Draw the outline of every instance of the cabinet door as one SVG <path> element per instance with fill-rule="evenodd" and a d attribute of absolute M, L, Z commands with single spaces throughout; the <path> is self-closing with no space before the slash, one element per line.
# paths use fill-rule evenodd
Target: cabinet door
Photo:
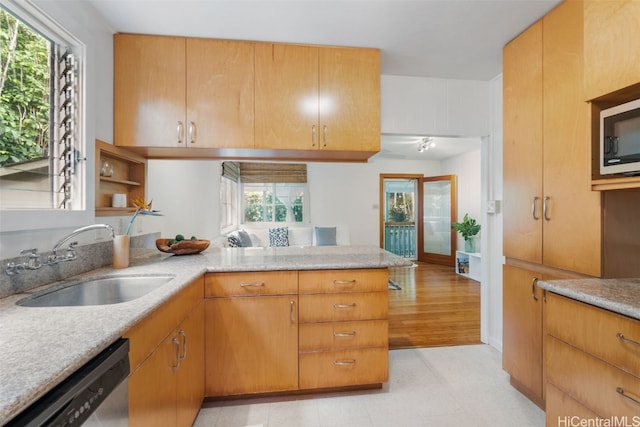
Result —
<path fill-rule="evenodd" d="M 544 31 L 543 58 L 544 80 L 543 84 L 544 124 L 543 136 L 544 146 L 543 162 L 544 166 L 543 181 L 544 195 L 547 199 L 547 212 L 544 223 L 543 252 L 543 264 L 599 277 L 601 269 L 601 193 L 590 190 L 591 177 L 590 107 L 584 100 L 582 80 L 583 72 L 583 45 L 582 16 L 583 8 L 581 2 L 564 2 L 543 18 Z"/>
<path fill-rule="evenodd" d="M 187 112 L 187 146 L 201 148 L 254 148 L 254 43 L 246 42 L 189 38 L 186 45 L 187 90 L 186 94 Z"/>
<path fill-rule="evenodd" d="M 115 144 L 121 146 L 147 146 L 170 147 L 185 145 L 185 39 L 175 37 L 117 34 L 114 37 L 114 134 Z"/>
<path fill-rule="evenodd" d="M 584 8 L 585 66 L 584 70 L 585 82 L 585 95 L 583 99 L 588 100 L 599 97 L 640 82 L 640 67 L 637 62 L 640 55 L 640 38 L 637 34 L 640 30 L 640 2 L 633 0 L 621 0 L 611 1 L 589 0 L 584 2 Z"/>
<path fill-rule="evenodd" d="M 178 331 L 177 338 L 181 341 L 180 355 L 182 359 L 177 374 L 176 382 L 177 396 L 176 406 L 177 410 L 177 427 L 191 426 L 195 419 L 201 406 L 204 396 L 204 305 L 202 301 L 182 324 Z"/>
<path fill-rule="evenodd" d="M 298 308 L 297 296 L 283 296 L 215 298 L 205 300 L 206 337 L 205 342 L 206 365 L 205 394 L 209 396 L 220 396 L 292 390 L 298 389 Z"/>
<path fill-rule="evenodd" d="M 542 262 L 542 81 L 542 22 L 539 21 L 504 47 L 503 64 L 503 110 L 504 144 L 503 150 L 504 226 L 504 256 L 540 263 Z"/>
<path fill-rule="evenodd" d="M 131 374 L 128 380 L 129 406 L 129 427 L 163 426 L 176 427 L 176 395 L 174 366 L 178 363 L 177 359 L 178 343 L 173 341 L 174 336 L 170 334 L 138 369 Z"/>
<path fill-rule="evenodd" d="M 319 141 L 318 116 L 318 47 L 263 43 L 256 43 L 255 51 L 255 149 L 316 149 Z"/>
<path fill-rule="evenodd" d="M 371 49 L 347 48 L 320 48 L 319 53 L 319 103 L 320 113 L 319 126 L 320 149 L 344 151 L 380 151 L 380 68 L 379 51 Z"/>
<path fill-rule="evenodd" d="M 542 399 L 542 326 L 542 291 L 536 286 L 535 282 L 542 277 L 533 272 L 508 265 L 503 265 L 503 368 L 510 374 L 511 379 L 523 386 L 527 391 L 540 400 Z"/>

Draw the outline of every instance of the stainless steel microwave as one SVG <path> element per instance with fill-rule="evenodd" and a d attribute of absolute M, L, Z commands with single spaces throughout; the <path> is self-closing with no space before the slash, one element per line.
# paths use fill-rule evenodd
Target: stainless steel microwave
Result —
<path fill-rule="evenodd" d="M 631 175 L 640 174 L 640 99 L 600 111 L 600 175 L 621 173 Z"/>

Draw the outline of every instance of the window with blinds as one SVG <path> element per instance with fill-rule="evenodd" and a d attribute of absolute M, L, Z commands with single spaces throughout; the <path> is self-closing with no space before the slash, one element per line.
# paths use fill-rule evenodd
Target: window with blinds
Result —
<path fill-rule="evenodd" d="M 273 163 L 223 162 L 222 169 L 222 176 L 229 182 L 235 183 L 240 189 L 236 199 L 228 203 L 222 202 L 224 219 L 225 212 L 236 213 L 235 206 L 241 206 L 241 215 L 240 222 L 245 223 L 308 223 L 309 201 L 306 164 Z M 228 205 L 234 205 L 232 210 Z"/>
<path fill-rule="evenodd" d="M 80 82 L 79 59 L 74 53 L 74 46 L 50 28 L 44 28 L 42 21 L 30 22 L 28 18 L 3 7 L 0 11 L 0 31 L 3 35 L 0 51 L 0 209 L 54 209 L 69 210 L 81 207 L 81 201 L 76 196 L 80 178 L 76 172 L 76 165 L 80 161 L 79 128 L 81 109 L 79 105 L 79 86 Z"/>

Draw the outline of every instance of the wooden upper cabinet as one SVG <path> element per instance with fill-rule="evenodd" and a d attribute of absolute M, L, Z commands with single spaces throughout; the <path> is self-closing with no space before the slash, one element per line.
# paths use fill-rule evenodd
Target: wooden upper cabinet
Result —
<path fill-rule="evenodd" d="M 114 133 L 115 145 L 132 147 L 141 146 L 175 147 L 182 145 L 179 141 L 184 139 L 186 77 L 185 72 L 185 53 L 186 43 L 184 38 L 140 35 L 116 34 L 114 40 Z"/>
<path fill-rule="evenodd" d="M 186 68 L 187 72 L 186 85 L 187 131 L 187 145 L 202 148 L 254 148 L 254 43 L 223 40 L 199 39 L 187 39 L 186 52 Z"/>
<path fill-rule="evenodd" d="M 319 103 L 320 149 L 359 151 L 380 151 L 380 66 L 379 51 L 372 49 L 348 48 L 320 48 L 319 64 L 320 68 Z"/>
<path fill-rule="evenodd" d="M 547 199 L 547 209 L 544 223 L 543 264 L 566 270 L 597 276 L 601 275 L 601 193 L 591 191 L 590 107 L 584 100 L 583 79 L 583 7 L 581 2 L 568 1 L 562 4 L 544 17 L 543 68 L 544 72 L 543 87 L 543 134 L 544 194 Z"/>
<path fill-rule="evenodd" d="M 254 125 L 253 118 L 254 90 L 253 43 L 218 40 L 123 34 L 115 34 L 114 120 L 116 145 L 142 147 L 254 148 Z"/>
<path fill-rule="evenodd" d="M 255 47 L 255 147 L 261 149 L 278 149 L 309 150 L 316 148 L 318 143 L 318 47 L 267 43 L 257 43 Z"/>
<path fill-rule="evenodd" d="M 542 21 L 539 21 L 504 47 L 503 62 L 503 145 L 504 203 L 503 208 L 504 218 L 503 222 L 504 232 L 503 252 L 505 256 L 538 263 L 542 263 L 542 196 L 542 61 Z"/>
<path fill-rule="evenodd" d="M 636 0 L 617 0 L 613 1 L 587 0 L 584 4 L 584 59 L 585 93 L 583 99 L 588 100 L 594 99 L 626 87 L 640 83 L 640 36 L 640 3 Z"/>
<path fill-rule="evenodd" d="M 372 49 L 320 47 L 264 43 L 256 45 L 256 148 L 299 150 L 358 151 L 378 152 L 380 148 L 380 76 L 379 51 Z"/>

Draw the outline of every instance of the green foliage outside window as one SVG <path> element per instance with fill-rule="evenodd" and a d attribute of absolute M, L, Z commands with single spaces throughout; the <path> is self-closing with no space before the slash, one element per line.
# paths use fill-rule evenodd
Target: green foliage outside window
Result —
<path fill-rule="evenodd" d="M 7 12 L 0 8 L 0 166 L 48 156 L 50 120 L 50 52 L 51 44 L 44 38 L 30 29 Z"/>
<path fill-rule="evenodd" d="M 245 201 L 244 222 L 286 222 L 289 207 L 279 197 L 275 197 L 271 191 L 245 191 L 244 194 Z M 302 196 L 298 196 L 293 201 L 290 208 L 293 222 L 303 222 L 303 200 Z"/>

